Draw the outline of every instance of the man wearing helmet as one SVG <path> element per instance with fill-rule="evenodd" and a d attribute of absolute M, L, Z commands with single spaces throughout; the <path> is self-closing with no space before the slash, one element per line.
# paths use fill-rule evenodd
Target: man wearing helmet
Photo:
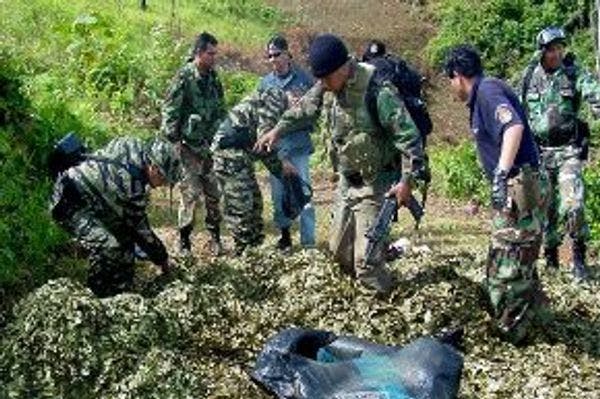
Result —
<path fill-rule="evenodd" d="M 584 185 L 582 177 L 583 162 L 587 156 L 588 125 L 579 118 L 580 105 L 584 100 L 589 104 L 594 118 L 600 116 L 600 84 L 590 73 L 576 64 L 572 54 L 565 54 L 566 37 L 562 29 L 555 27 L 549 27 L 542 30 L 537 37 L 538 51 L 525 71 L 520 85 L 521 99 L 527 111 L 528 120 L 540 148 L 542 164 L 547 173 L 550 190 L 547 203 L 547 218 L 544 235 L 544 250 L 547 268 L 557 269 L 559 265 L 558 250 L 564 233 L 568 233 L 572 241 L 573 274 L 577 280 L 583 280 L 587 276 L 585 260 L 588 229 L 584 215 Z"/>
<path fill-rule="evenodd" d="M 169 256 L 163 244 L 150 227 L 146 211 L 149 200 L 148 187 L 153 188 L 168 184 L 173 185 L 178 181 L 181 173 L 179 157 L 170 143 L 158 140 L 147 143 L 135 138 L 123 137 L 112 140 L 105 148 L 85 157 L 83 162 L 64 171 L 58 178 L 54 187 L 51 210 L 55 220 L 67 231 L 89 252 L 90 266 L 88 277 L 88 285 L 95 294 L 101 297 L 110 296 L 127 290 L 131 287 L 134 271 L 134 249 L 136 245 L 147 254 L 150 260 L 166 272 L 170 269 Z"/>

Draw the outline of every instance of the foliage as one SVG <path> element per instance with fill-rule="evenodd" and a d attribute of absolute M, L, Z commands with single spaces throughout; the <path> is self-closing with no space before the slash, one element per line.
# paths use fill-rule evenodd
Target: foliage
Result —
<path fill-rule="evenodd" d="M 522 398 L 577 398 L 596 389 L 598 385 L 600 345 L 597 317 L 600 313 L 597 286 L 573 286 L 569 278 L 542 273 L 546 292 L 553 298 L 561 298 L 554 306 L 555 318 L 528 346 L 517 347 L 500 341 L 489 329 L 489 318 L 483 308 L 479 282 L 483 277 L 482 260 L 486 255 L 487 234 L 476 219 L 460 218 L 458 212 L 450 210 L 424 222 L 421 242 L 417 238 L 401 260 L 391 263 L 400 285 L 387 300 L 376 300 L 320 251 L 298 251 L 285 257 L 273 249 L 273 243 L 246 252 L 243 256 L 181 263 L 177 281 L 162 280 L 149 270 L 145 281 L 139 281 L 139 292 L 103 299 L 95 298 L 88 289 L 66 279 L 55 280 L 28 295 L 15 308 L 15 316 L 0 339 L 0 397 L 62 397 L 66 398 L 107 397 L 168 397 L 267 398 L 247 376 L 267 338 L 284 328 L 295 326 L 330 330 L 338 334 L 350 334 L 386 345 L 403 345 L 423 335 L 430 335 L 449 325 L 459 325 L 465 328 L 465 367 L 461 388 L 461 398 L 501 398 L 515 396 Z M 417 244 L 432 245 L 433 252 L 420 252 Z"/>
<path fill-rule="evenodd" d="M 587 167 L 584 174 L 586 186 L 586 217 L 589 224 L 591 236 L 593 240 L 592 243 L 596 249 L 600 249 L 600 167 L 600 162 L 596 161 Z"/>
<path fill-rule="evenodd" d="M 55 132 L 48 122 L 31 116 L 32 109 L 30 103 L 21 93 L 21 81 L 15 65 L 6 53 L 0 52 L 0 92 L 6 94 L 0 98 L 0 177 L 3 183 L 0 192 L 0 241 L 2 245 L 0 252 L 0 286 L 6 288 L 21 282 L 40 282 L 39 278 L 46 275 L 47 270 L 52 262 L 51 249 L 64 239 L 50 220 L 46 208 L 48 189 L 48 183 L 44 178 L 44 159 Z M 77 126 L 77 121 L 64 121 L 72 127 Z"/>
<path fill-rule="evenodd" d="M 515 0 L 488 0 L 476 2 L 467 2 L 460 0 L 438 0 L 432 6 L 439 22 L 439 30 L 437 36 L 428 43 L 427 51 L 430 62 L 434 65 L 440 65 L 448 48 L 466 42 L 476 46 L 481 52 L 488 71 L 493 75 L 510 76 L 520 72 L 536 49 L 535 38 L 540 30 L 549 25 L 563 25 L 574 13 L 582 8 L 583 0 L 551 0 L 547 1 Z M 569 39 L 574 45 L 576 53 L 585 60 L 590 60 L 593 49 L 591 36 L 585 31 L 578 31 Z"/>
<path fill-rule="evenodd" d="M 474 199 L 481 203 L 487 204 L 490 198 L 489 189 L 489 185 L 483 171 L 478 161 L 475 148 L 473 143 L 466 141 L 455 147 L 435 147 L 430 150 L 430 156 L 431 168 L 433 172 L 433 187 L 445 195 L 451 198 L 468 199 Z"/>
<path fill-rule="evenodd" d="M 52 222 L 47 212 L 47 203 L 52 187 L 46 173 L 46 157 L 54 142 L 68 131 L 76 131 L 92 149 L 98 148 L 113 137 L 126 134 L 149 136 L 155 135 L 160 124 L 160 106 L 169 81 L 189 55 L 191 44 L 199 26 L 215 34 L 225 50 L 232 43 L 258 48 L 283 19 L 279 13 L 259 0 L 231 1 L 204 0 L 200 1 L 180 0 L 176 2 L 151 1 L 148 11 L 141 11 L 135 2 L 111 1 L 107 2 L 34 0 L 29 2 L 2 2 L 0 18 L 3 22 L 0 39 L 0 178 L 3 182 L 0 192 L 0 300 L 0 326 L 5 308 L 11 305 L 7 299 L 41 284 L 51 277 L 81 275 L 81 266 L 63 257 L 57 265 L 56 253 L 63 252 L 67 237 Z M 255 74 L 220 70 L 229 106 L 256 86 Z"/>

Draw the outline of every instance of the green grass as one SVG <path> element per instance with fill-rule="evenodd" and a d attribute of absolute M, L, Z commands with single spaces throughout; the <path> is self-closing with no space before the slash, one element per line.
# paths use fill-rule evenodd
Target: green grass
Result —
<path fill-rule="evenodd" d="M 0 1 L 0 161 L 0 179 L 5 182 L 0 191 L 0 239 L 3 244 L 0 250 L 0 326 L 3 312 L 14 298 L 53 277 L 68 275 L 81 275 L 81 266 L 71 268 L 69 258 L 60 259 L 56 255 L 63 252 L 66 237 L 51 220 L 46 209 L 52 185 L 46 174 L 46 158 L 54 142 L 68 131 L 75 130 L 92 149 L 99 148 L 112 137 L 124 135 L 149 136 L 157 134 L 160 123 L 160 106 L 169 82 L 188 56 L 196 34 L 206 29 L 218 38 L 222 50 L 239 48 L 243 54 L 258 54 L 270 34 L 279 30 L 284 21 L 282 14 L 258 0 L 217 1 L 213 0 L 149 0 L 148 11 L 139 10 L 137 1 L 41 0 Z M 229 106 L 256 87 L 257 76 L 251 72 L 220 70 Z"/>

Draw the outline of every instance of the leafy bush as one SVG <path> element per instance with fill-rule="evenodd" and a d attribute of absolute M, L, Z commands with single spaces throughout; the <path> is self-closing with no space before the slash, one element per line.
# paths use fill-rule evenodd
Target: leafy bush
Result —
<path fill-rule="evenodd" d="M 483 171 L 478 162 L 475 147 L 471 142 L 465 142 L 455 147 L 435 147 L 430 150 L 430 159 L 433 176 L 434 188 L 440 191 L 451 198 L 470 199 L 474 199 L 482 203 L 488 203 L 490 195 L 489 192 L 489 186 Z"/>
<path fill-rule="evenodd" d="M 585 172 L 586 194 L 586 216 L 589 224 L 591 236 L 593 240 L 593 245 L 598 249 L 600 249 L 600 183 L 600 162 L 596 161 L 596 162 L 588 166 Z"/>
<path fill-rule="evenodd" d="M 44 172 L 45 158 L 53 138 L 53 131 L 44 121 L 31 117 L 31 105 L 21 93 L 21 85 L 20 74 L 7 54 L 0 52 L 0 136 L 0 178 L 2 182 L 0 193 L 0 241 L 2 245 L 0 252 L 0 288 L 16 285 L 23 280 L 36 283 L 43 280 L 52 261 L 51 251 L 63 238 L 48 217 L 46 206 L 49 188 Z"/>
<path fill-rule="evenodd" d="M 583 0 L 561 0 L 536 1 L 526 0 L 487 0 L 475 2 L 467 2 L 460 0 L 441 0 L 433 4 L 433 8 L 439 22 L 439 30 L 437 35 L 429 44 L 427 50 L 430 62 L 434 65 L 439 65 L 448 49 L 455 45 L 467 42 L 476 46 L 481 52 L 489 73 L 502 76 L 510 76 L 520 71 L 536 48 L 535 39 L 538 32 L 546 26 L 564 24 L 579 10 L 583 8 Z M 587 60 L 593 49 L 591 36 L 582 30 L 571 37 L 571 42 L 575 45 L 577 54 Z"/>

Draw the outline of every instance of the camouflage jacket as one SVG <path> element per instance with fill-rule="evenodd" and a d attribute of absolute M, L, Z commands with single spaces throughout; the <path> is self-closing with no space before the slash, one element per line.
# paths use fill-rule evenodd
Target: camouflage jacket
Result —
<path fill-rule="evenodd" d="M 114 139 L 105 147 L 92 154 L 98 159 L 89 159 L 76 166 L 69 169 L 65 172 L 67 176 L 75 185 L 85 206 L 94 216 L 102 220 L 107 228 L 118 236 L 133 235 L 135 241 L 149 256 L 152 261 L 159 264 L 167 260 L 167 253 L 165 247 L 150 227 L 146 212 L 149 201 L 148 183 L 145 170 L 148 161 L 144 142 L 134 138 L 123 137 Z"/>
<path fill-rule="evenodd" d="M 170 87 L 162 108 L 162 132 L 170 142 L 182 142 L 198 155 L 203 156 L 209 156 L 208 148 L 221 120 L 225 115 L 225 108 L 223 88 L 215 71 L 211 70 L 206 74 L 201 74 L 193 62 L 189 62 L 179 71 Z"/>
<path fill-rule="evenodd" d="M 241 157 L 254 161 L 257 155 L 249 151 L 258 136 L 274 127 L 279 118 L 288 107 L 288 98 L 282 89 L 272 88 L 262 92 L 257 91 L 247 96 L 230 110 L 226 118 L 220 125 L 214 138 L 211 148 L 215 156 L 215 163 L 219 162 L 218 158 L 226 158 L 231 160 Z M 281 162 L 275 153 L 258 156 L 270 172 L 278 176 L 281 172 Z"/>
<path fill-rule="evenodd" d="M 347 176 L 358 173 L 366 182 L 371 182 L 378 178 L 383 171 L 401 168 L 403 180 L 410 181 L 421 175 L 424 163 L 423 147 L 421 137 L 394 85 L 388 82 L 380 88 L 375 99 L 379 121 L 375 121 L 366 101 L 367 91 L 375 68 L 370 65 L 352 61 L 353 74 L 342 91 L 330 97 L 330 106 L 328 106 L 327 124 L 330 131 L 331 156 L 335 161 L 340 172 Z M 299 125 L 316 122 L 322 110 L 325 92 L 320 83 L 316 83 L 293 107 L 286 111 L 277 124 L 277 129 L 283 134 L 297 129 Z"/>
<path fill-rule="evenodd" d="M 523 73 L 519 89 L 522 99 L 527 111 L 529 123 L 537 140 L 541 145 L 554 146 L 560 146 L 572 143 L 576 140 L 578 115 L 580 111 L 580 104 L 584 101 L 588 103 L 593 114 L 596 118 L 600 116 L 600 84 L 596 78 L 586 70 L 574 64 L 570 66 L 563 66 L 551 73 L 547 73 L 539 61 L 541 55 L 537 52 L 534 60 Z M 531 78 L 526 83 L 528 72 Z"/>

